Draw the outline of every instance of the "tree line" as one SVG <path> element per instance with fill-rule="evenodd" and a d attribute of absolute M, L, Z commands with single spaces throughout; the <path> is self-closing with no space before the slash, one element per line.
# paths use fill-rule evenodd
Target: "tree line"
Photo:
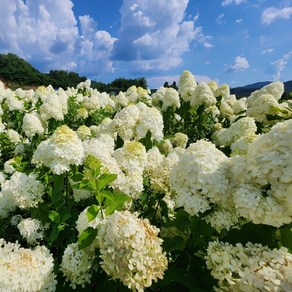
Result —
<path fill-rule="evenodd" d="M 29 63 L 16 55 L 11 53 L 0 54 L 0 79 L 9 84 L 12 88 L 25 87 L 36 87 L 42 85 L 46 86 L 51 85 L 55 88 L 60 88 L 76 87 L 81 82 L 85 81 L 87 77 L 78 75 L 78 73 L 65 70 L 50 70 L 49 73 L 42 73 L 36 69 Z M 148 88 L 146 77 L 140 77 L 134 79 L 118 78 L 109 83 L 105 83 L 96 81 L 91 81 L 91 87 L 96 89 L 101 92 L 114 92 L 125 91 L 132 85 Z"/>

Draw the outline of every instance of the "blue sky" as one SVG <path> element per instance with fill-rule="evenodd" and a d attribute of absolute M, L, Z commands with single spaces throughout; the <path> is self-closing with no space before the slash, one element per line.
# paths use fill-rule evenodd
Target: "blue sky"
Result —
<path fill-rule="evenodd" d="M 165 81 L 172 82 L 177 81 L 183 70 L 189 70 L 195 75 L 198 82 L 216 79 L 220 84 L 227 83 L 232 87 L 244 85 L 259 81 L 274 80 L 292 80 L 292 0 L 140 0 L 4 0 L 0 0 L 0 53 L 12 52 L 25 59 L 42 72 L 60 69 L 76 72 L 91 79 L 107 83 L 119 77 L 131 78 L 146 77 L 150 88 L 162 86 Z"/>

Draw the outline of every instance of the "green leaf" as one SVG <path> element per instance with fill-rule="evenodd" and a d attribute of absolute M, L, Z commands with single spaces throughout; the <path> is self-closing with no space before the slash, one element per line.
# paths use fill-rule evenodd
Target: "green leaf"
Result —
<path fill-rule="evenodd" d="M 51 194 L 51 198 L 53 203 L 55 203 L 61 200 L 62 200 L 63 196 L 64 182 L 64 174 L 60 175 L 54 175 L 53 178 L 53 188 Z"/>
<path fill-rule="evenodd" d="M 106 215 L 108 215 L 112 214 L 115 210 L 119 210 L 123 208 L 125 202 L 126 202 L 132 199 L 127 195 L 122 193 L 120 193 L 116 192 L 111 195 L 110 199 L 107 199 L 105 203 Z M 113 201 L 112 199 L 113 197 Z"/>
<path fill-rule="evenodd" d="M 279 229 L 280 233 L 280 244 L 288 248 L 289 252 L 292 252 L 292 228 L 288 226 L 285 226 Z"/>
<path fill-rule="evenodd" d="M 96 205 L 94 204 L 92 205 L 87 209 L 86 214 L 88 219 L 88 223 L 89 222 L 95 219 L 97 215 L 100 208 Z"/>
<path fill-rule="evenodd" d="M 59 223 L 60 221 L 60 214 L 57 212 L 53 210 L 50 210 L 49 213 L 48 218 L 49 216 L 49 218 L 52 222 Z"/>
<path fill-rule="evenodd" d="M 185 241 L 182 237 L 178 236 L 176 236 L 172 238 L 164 238 L 163 245 L 163 250 L 170 252 L 180 250 L 182 251 L 185 247 Z"/>
<path fill-rule="evenodd" d="M 58 237 L 60 231 L 58 227 L 59 227 L 59 224 L 55 224 L 53 227 L 50 237 L 50 241 L 51 243 L 55 241 Z"/>
<path fill-rule="evenodd" d="M 91 181 L 89 180 L 82 180 L 82 181 L 77 183 L 72 186 L 75 189 L 80 189 L 84 190 L 95 191 L 95 188 L 91 185 Z"/>
<path fill-rule="evenodd" d="M 79 174 L 76 174 L 72 176 L 71 175 L 71 179 L 75 182 L 79 182 L 82 181 L 83 177 L 84 177 L 82 173 L 77 173 Z"/>
<path fill-rule="evenodd" d="M 79 249 L 83 249 L 89 246 L 91 246 L 90 245 L 96 237 L 97 235 L 97 230 L 91 227 L 89 227 L 81 233 L 78 239 L 78 245 Z"/>
<path fill-rule="evenodd" d="M 98 184 L 97 182 L 98 190 L 101 190 L 107 186 L 113 181 L 117 178 L 117 174 L 102 174 L 98 179 Z"/>

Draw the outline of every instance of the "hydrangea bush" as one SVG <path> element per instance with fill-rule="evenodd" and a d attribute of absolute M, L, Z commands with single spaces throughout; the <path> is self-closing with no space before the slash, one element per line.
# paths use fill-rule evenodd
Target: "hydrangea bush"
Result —
<path fill-rule="evenodd" d="M 162 87 L 155 92 L 134 86 L 114 96 L 91 89 L 90 79 L 73 88 L 54 90 L 51 86 L 28 90 L 19 89 L 12 91 L 0 82 L 0 291 L 8 291 L 147 291 L 292 291 L 292 100 L 280 100 L 284 90 L 283 82 L 274 82 L 244 98 L 239 98 L 231 94 L 228 84 L 219 85 L 214 81 L 198 84 L 190 71 L 183 71 L 178 83 L 178 90 Z"/>

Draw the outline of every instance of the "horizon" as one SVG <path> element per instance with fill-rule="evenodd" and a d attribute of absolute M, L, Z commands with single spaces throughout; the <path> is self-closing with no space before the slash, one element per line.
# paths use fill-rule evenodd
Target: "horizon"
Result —
<path fill-rule="evenodd" d="M 24 59 L 41 72 L 46 73 L 52 70 L 69 70 L 94 81 L 108 83 L 118 78 L 132 79 L 145 77 L 150 88 L 158 88 L 166 82 L 176 82 L 184 70 L 189 70 L 196 78 L 196 82 L 215 80 L 220 84 L 227 84 L 232 88 L 244 86 L 258 82 L 275 81 L 290 81 L 292 74 L 291 58 L 292 54 L 292 40 L 289 36 L 289 27 L 292 23 L 292 0 L 282 0 L 272 4 L 265 0 L 222 0 L 214 2 L 213 0 L 149 0 L 101 0 L 97 3 L 89 0 L 50 0 L 50 4 L 44 0 L 13 0 L 9 1 L 0 1 L 0 12 L 2 23 L 0 30 L 0 53 L 13 53 Z"/>

